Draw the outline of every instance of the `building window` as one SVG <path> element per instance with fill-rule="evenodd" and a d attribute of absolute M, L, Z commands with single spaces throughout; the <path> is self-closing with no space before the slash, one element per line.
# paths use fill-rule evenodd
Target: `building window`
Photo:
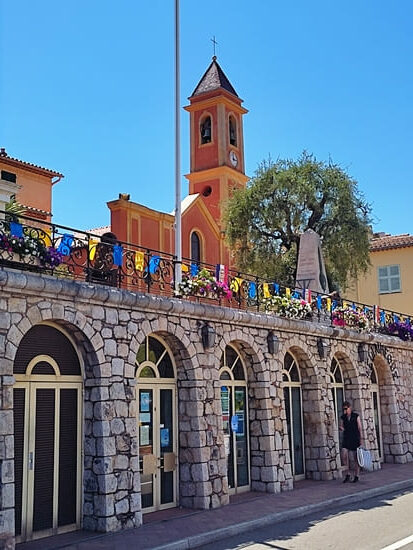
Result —
<path fill-rule="evenodd" d="M 230 144 L 234 146 L 237 146 L 237 131 L 235 118 L 231 115 L 229 118 L 229 136 Z"/>
<path fill-rule="evenodd" d="M 388 266 L 383 266 L 378 268 L 379 293 L 381 294 L 386 293 L 399 292 L 401 291 L 400 270 L 400 265 L 390 265 Z"/>
<path fill-rule="evenodd" d="M 16 183 L 16 174 L 3 170 L 1 170 L 1 179 L 14 183 Z"/>
<path fill-rule="evenodd" d="M 199 235 L 195 232 L 192 232 L 191 237 L 191 259 L 193 263 L 199 264 L 201 261 L 201 244 Z"/>
<path fill-rule="evenodd" d="M 200 130 L 201 144 L 211 143 L 211 116 L 207 116 L 202 119 L 202 120 L 200 124 Z"/>

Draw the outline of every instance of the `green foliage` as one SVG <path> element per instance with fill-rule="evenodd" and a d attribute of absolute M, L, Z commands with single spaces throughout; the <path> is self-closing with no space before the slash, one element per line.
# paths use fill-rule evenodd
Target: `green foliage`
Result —
<path fill-rule="evenodd" d="M 15 196 L 11 196 L 10 201 L 5 205 L 6 217 L 5 215 L 6 221 L 16 221 L 17 223 L 19 215 L 23 215 L 25 213 L 25 209 L 21 204 L 17 202 Z"/>
<path fill-rule="evenodd" d="M 312 155 L 304 151 L 298 160 L 263 161 L 246 189 L 236 190 L 226 206 L 224 220 L 226 227 L 227 243 L 235 252 L 238 268 L 261 276 L 272 278 L 290 285 L 294 284 L 300 234 L 309 229 L 314 229 L 322 238 L 322 245 L 329 282 L 344 290 L 352 278 L 369 268 L 369 232 L 371 207 L 364 199 L 357 187 L 357 183 L 339 166 L 331 162 L 320 162 Z"/>

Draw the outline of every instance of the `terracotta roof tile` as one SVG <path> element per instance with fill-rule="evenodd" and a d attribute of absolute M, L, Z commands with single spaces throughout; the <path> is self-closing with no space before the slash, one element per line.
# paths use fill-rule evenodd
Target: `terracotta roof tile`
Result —
<path fill-rule="evenodd" d="M 31 163 L 9 156 L 4 148 L 0 148 L 0 161 L 3 161 L 8 164 L 15 166 L 22 166 L 27 168 L 35 172 L 44 174 L 45 175 L 60 177 L 60 178 L 64 177 L 62 173 L 52 170 L 48 169 L 44 167 Z"/>
<path fill-rule="evenodd" d="M 373 237 L 370 242 L 370 251 L 378 251 L 391 249 L 398 248 L 402 248 L 409 247 L 413 246 L 413 235 L 408 234 L 392 235 L 388 234 L 384 234 L 379 236 Z"/>

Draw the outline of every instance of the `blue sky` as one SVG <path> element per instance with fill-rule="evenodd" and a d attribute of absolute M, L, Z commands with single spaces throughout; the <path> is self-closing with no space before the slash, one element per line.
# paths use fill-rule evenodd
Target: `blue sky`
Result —
<path fill-rule="evenodd" d="M 250 176 L 264 157 L 297 157 L 304 148 L 324 161 L 330 156 L 348 170 L 374 208 L 375 230 L 393 233 L 411 232 L 413 121 L 413 35 L 411 28 L 413 5 L 410 0 L 387 2 L 383 0 L 313 1 L 250 0 L 197 2 L 181 0 L 181 105 L 187 104 L 187 99 L 210 62 L 212 54 L 211 36 L 216 35 L 218 60 L 249 111 L 244 125 L 246 170 Z M 66 178 L 55 187 L 53 204 L 54 222 L 78 228 L 91 228 L 109 223 L 107 201 L 117 198 L 119 192 L 130 192 L 132 200 L 163 211 L 174 209 L 174 72 L 173 41 L 174 35 L 173 0 L 134 1 L 80 0 L 61 2 L 54 0 L 0 0 L 0 144 L 13 156 L 63 172 Z M 189 171 L 189 115 L 182 110 L 182 174 Z M 186 179 L 182 178 L 183 196 L 187 193 Z"/>

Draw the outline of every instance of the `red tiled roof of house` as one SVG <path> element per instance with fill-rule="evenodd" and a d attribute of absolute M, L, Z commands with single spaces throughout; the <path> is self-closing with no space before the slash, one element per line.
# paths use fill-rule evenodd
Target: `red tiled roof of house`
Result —
<path fill-rule="evenodd" d="M 52 177 L 55 176 L 61 178 L 65 177 L 62 174 L 56 171 L 45 168 L 13 157 L 9 156 L 4 148 L 0 148 L 0 160 L 12 166 L 19 167 L 23 167 L 29 169 L 29 170 L 43 175 L 47 175 Z"/>
<path fill-rule="evenodd" d="M 397 248 L 401 248 L 413 246 L 413 235 L 407 234 L 393 235 L 382 233 L 384 234 L 377 234 L 371 239 L 370 244 L 370 251 L 378 251 L 392 249 Z"/>

